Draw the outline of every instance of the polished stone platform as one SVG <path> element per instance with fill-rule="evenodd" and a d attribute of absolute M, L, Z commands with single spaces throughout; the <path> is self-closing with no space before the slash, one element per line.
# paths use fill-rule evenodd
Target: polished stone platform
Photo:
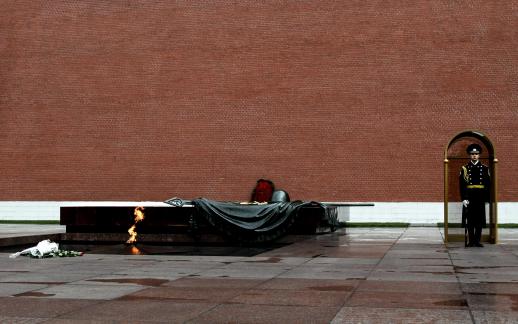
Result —
<path fill-rule="evenodd" d="M 0 253 L 0 322 L 7 323 L 297 323 L 518 323 L 518 230 L 500 229 L 500 244 L 477 248 L 464 248 L 461 243 L 443 244 L 440 229 L 433 227 L 411 227 L 406 228 L 354 228 L 327 234 L 300 236 L 292 243 L 251 256 L 199 255 L 126 255 L 87 253 L 82 257 L 71 258 L 33 259 L 22 257 L 10 260 L 7 252 Z M 6 233 L 0 233 L 0 237 L 14 238 L 28 232 L 50 234 L 63 229 L 43 226 L 20 225 L 16 234 L 16 225 L 9 225 Z"/>
<path fill-rule="evenodd" d="M 140 209 L 142 220 L 135 222 L 135 211 L 142 207 L 134 206 L 68 206 L 60 208 L 60 225 L 65 225 L 66 233 L 62 234 L 61 240 L 72 241 L 111 242 L 125 242 L 128 238 L 128 229 L 134 225 L 138 235 L 138 241 L 152 243 L 220 243 L 234 241 L 237 232 L 232 235 L 223 231 L 207 220 L 206 212 L 200 212 L 194 205 L 188 204 L 181 207 L 150 206 Z M 334 231 L 338 225 L 337 214 L 337 206 L 332 205 L 308 204 L 296 210 L 297 216 L 293 218 L 293 222 L 286 226 L 286 230 L 282 230 L 281 226 L 276 226 L 282 234 L 315 234 Z M 254 235 L 258 235 L 259 231 L 243 231 L 244 225 L 240 234 L 253 242 Z M 243 209 L 252 208 L 253 211 L 257 206 L 227 202 L 223 204 L 231 204 L 234 209 L 238 208 Z M 225 230 L 235 226 L 223 220 Z M 274 219 L 283 219 L 277 209 Z M 218 219 L 224 217 L 211 215 Z M 270 232 L 271 237 L 277 237 Z M 221 208 L 231 208 L 227 206 Z M 250 219 L 250 214 L 246 217 Z M 238 222 L 237 217 L 234 222 Z"/>

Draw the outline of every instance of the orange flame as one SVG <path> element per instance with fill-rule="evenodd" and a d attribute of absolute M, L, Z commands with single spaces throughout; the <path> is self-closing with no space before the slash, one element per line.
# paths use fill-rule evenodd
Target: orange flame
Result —
<path fill-rule="evenodd" d="M 142 253 L 136 246 L 132 245 L 130 251 L 131 254 L 134 255 L 141 255 Z"/>
<path fill-rule="evenodd" d="M 131 244 L 137 241 L 137 236 L 136 227 L 137 223 L 143 220 L 144 218 L 144 207 L 139 206 L 135 208 L 134 213 L 134 218 L 135 222 L 133 226 L 132 225 L 128 231 L 128 232 L 130 236 L 126 243 Z"/>

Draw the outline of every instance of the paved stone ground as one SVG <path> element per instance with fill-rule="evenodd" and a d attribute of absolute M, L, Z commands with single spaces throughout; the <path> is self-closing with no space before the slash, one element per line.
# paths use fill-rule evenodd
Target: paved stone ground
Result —
<path fill-rule="evenodd" d="M 0 323 L 375 323 L 518 323 L 518 230 L 500 229 L 501 244 L 467 249 L 457 242 L 444 246 L 440 230 L 433 227 L 411 227 L 407 228 L 354 228 L 332 234 L 308 236 L 305 240 L 251 257 L 224 256 L 134 255 L 89 254 L 75 258 L 32 259 L 24 257 L 9 260 L 8 253 L 0 253 Z M 11 232 L 7 236 L 17 235 L 12 226 L 7 226 Z M 19 232 L 29 229 L 18 226 Z M 41 226 L 37 233 L 45 232 Z M 60 229 L 49 229 L 49 233 Z"/>
<path fill-rule="evenodd" d="M 28 224 L 24 225 L 20 224 L 0 224 L 0 238 L 20 237 L 25 236 L 31 236 L 47 234 L 61 233 L 65 233 L 66 227 L 59 225 L 32 225 Z"/>

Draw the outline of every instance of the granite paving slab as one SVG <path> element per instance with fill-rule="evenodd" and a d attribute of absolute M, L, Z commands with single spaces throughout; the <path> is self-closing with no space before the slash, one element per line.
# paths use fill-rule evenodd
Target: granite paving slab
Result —
<path fill-rule="evenodd" d="M 171 277 L 163 278 L 158 276 L 142 275 L 132 275 L 110 274 L 103 274 L 103 275 L 91 277 L 76 281 L 72 282 L 75 284 L 86 285 L 128 285 L 151 286 L 159 286 L 164 285 L 172 280 L 175 280 L 183 276 Z"/>
<path fill-rule="evenodd" d="M 168 256 L 156 255 L 151 256 L 160 261 L 174 261 L 197 262 L 205 262 L 226 263 L 237 262 L 241 260 L 246 260 L 251 257 L 233 256 L 227 256 L 223 255 L 219 256 L 195 255 L 184 256 L 166 255 Z"/>
<path fill-rule="evenodd" d="M 261 254 L 261 256 L 276 257 L 291 257 L 295 256 L 296 257 L 311 258 L 322 255 L 324 252 L 324 248 L 320 246 L 316 246 L 311 244 L 305 244 L 295 243 L 292 245 L 288 246 L 266 252 Z"/>
<path fill-rule="evenodd" d="M 414 324 L 418 323 L 467 324 L 473 323 L 470 314 L 468 310 L 431 309 L 394 308 L 364 307 L 351 307 L 347 306 L 342 308 L 331 323 L 335 324 L 346 323 L 391 323 Z"/>
<path fill-rule="evenodd" d="M 255 287 L 255 289 L 282 289 L 305 290 L 307 294 L 311 294 L 314 291 L 343 291 L 347 292 L 355 289 L 361 281 L 357 280 L 349 280 L 317 279 L 308 279 L 286 278 L 273 278 L 273 279 L 264 281 Z"/>
<path fill-rule="evenodd" d="M 64 272 L 57 271 L 53 272 L 36 272 L 16 273 L 9 276 L 1 277 L 0 282 L 17 283 L 38 283 L 40 282 L 55 283 L 72 282 L 87 279 L 95 276 L 99 274 L 99 272 L 92 273 L 84 272 Z"/>
<path fill-rule="evenodd" d="M 518 323 L 518 312 L 501 311 L 494 311 L 474 310 L 472 312 L 474 323 L 481 324 L 507 324 Z"/>
<path fill-rule="evenodd" d="M 252 288 L 258 286 L 264 282 L 269 281 L 266 279 L 251 279 L 229 278 L 212 278 L 190 277 L 183 277 L 178 279 L 164 284 L 163 286 L 168 287 L 201 287 L 212 288 L 216 287 L 231 288 Z"/>
<path fill-rule="evenodd" d="M 285 271 L 302 266 L 304 265 L 292 265 L 283 263 L 265 262 L 233 262 L 216 269 L 231 270 L 240 270 L 247 271 L 256 269 L 257 270 L 263 270 L 268 271 L 272 270 Z"/>
<path fill-rule="evenodd" d="M 366 280 L 364 281 L 360 281 L 356 290 L 358 291 L 385 292 L 393 292 L 419 294 L 446 294 L 461 295 L 463 291 L 457 282 L 437 282 L 417 281 L 413 282 L 403 281 L 392 281 L 370 280 Z"/>
<path fill-rule="evenodd" d="M 325 249 L 321 254 L 321 256 L 331 257 L 336 258 L 382 258 L 385 254 L 391 247 L 391 245 L 383 245 L 369 245 L 368 246 L 362 245 L 356 245 L 352 246 L 350 245 L 346 246 L 334 247 Z"/>
<path fill-rule="evenodd" d="M 222 303 L 233 300 L 231 299 L 242 294 L 250 288 L 225 288 L 220 286 L 212 287 L 174 287 L 168 286 L 166 287 L 161 287 L 149 288 L 124 296 L 121 300 L 137 300 L 152 299 L 163 300 L 168 299 L 178 301 L 191 301 L 211 303 Z"/>
<path fill-rule="evenodd" d="M 249 279 L 267 279 L 276 277 L 287 271 L 282 268 L 256 268 L 252 267 L 250 268 L 223 268 L 207 270 L 196 273 L 197 276 L 202 277 L 236 278 Z"/>
<path fill-rule="evenodd" d="M 81 309 L 70 311 L 65 314 L 58 316 L 58 318 L 72 323 L 79 320 L 97 321 L 107 323 L 113 322 L 128 323 L 156 322 L 165 323 L 183 323 L 200 315 L 214 308 L 216 304 L 197 302 L 180 302 L 168 300 L 148 300 L 144 301 L 138 300 L 117 300 L 101 302 Z"/>
<path fill-rule="evenodd" d="M 417 272 L 399 271 L 398 269 L 390 270 L 382 270 L 375 270 L 369 274 L 368 280 L 398 281 L 419 282 L 458 282 L 458 279 L 454 272 L 443 272 L 439 273 L 425 272 Z"/>
<path fill-rule="evenodd" d="M 172 267 L 168 268 L 164 267 L 141 267 L 129 269 L 114 272 L 111 274 L 118 276 L 124 276 L 137 278 L 142 277 L 151 277 L 161 279 L 174 280 L 180 277 L 190 275 L 203 273 L 205 271 L 203 269 L 199 269 L 193 266 L 193 267 L 186 268 Z"/>
<path fill-rule="evenodd" d="M 419 265 L 399 264 L 393 264 L 381 263 L 376 268 L 377 271 L 397 271 L 403 273 L 421 273 L 444 274 L 454 274 L 455 272 L 454 268 L 451 264 L 449 265 Z"/>
<path fill-rule="evenodd" d="M 85 299 L 94 300 L 98 299 L 103 300 L 108 300 L 117 298 L 146 288 L 138 285 L 92 285 L 70 284 L 63 284 L 61 285 L 56 285 L 28 292 L 18 294 L 15 296 L 34 297 L 59 298 L 60 299 Z"/>
<path fill-rule="evenodd" d="M 514 283 L 512 284 L 518 283 L 518 273 L 514 274 L 494 274 L 488 273 L 468 274 L 458 273 L 457 275 L 459 282 L 464 283 Z"/>
<path fill-rule="evenodd" d="M 33 324 L 46 322 L 48 319 L 44 318 L 40 318 L 20 317 L 15 316 L 17 317 L 6 316 L 0 315 L 0 323 L 19 324 Z"/>
<path fill-rule="evenodd" d="M 379 263 L 379 259 L 374 258 L 341 258 L 325 257 L 319 256 L 311 259 L 307 259 L 306 264 L 334 264 L 346 266 L 375 266 Z"/>
<path fill-rule="evenodd" d="M 40 290 L 41 289 L 46 288 L 50 285 L 48 284 L 38 284 L 18 283 L 1 283 L 0 286 L 0 297 L 6 297 L 27 292 Z"/>
<path fill-rule="evenodd" d="M 353 280 L 364 280 L 370 275 L 371 271 L 370 269 L 365 270 L 359 269 L 342 269 L 334 267 L 302 266 L 297 268 L 287 271 L 279 275 L 278 278 L 288 278 L 311 279 L 330 279 Z"/>
<path fill-rule="evenodd" d="M 317 307 L 303 306 L 260 305 L 234 304 L 221 304 L 214 308 L 189 321 L 188 323 L 205 323 L 209 324 L 218 323 L 262 323 L 266 324 L 273 323 L 294 323 L 307 324 L 329 323 L 335 316 L 340 307 L 332 306 Z"/>
<path fill-rule="evenodd" d="M 506 294 L 518 294 L 518 283 L 511 283 L 507 282 L 503 283 L 486 283 L 488 282 L 482 283 L 479 282 L 475 283 L 461 283 L 461 287 L 464 292 L 473 293 L 483 293 Z"/>
<path fill-rule="evenodd" d="M 447 250 L 433 249 L 428 250 L 426 249 L 403 249 L 399 250 L 391 250 L 386 254 L 391 258 L 404 259 L 408 258 L 433 259 L 448 259 L 449 257 Z"/>
<path fill-rule="evenodd" d="M 449 309 L 468 309 L 468 303 L 465 296 L 462 294 L 441 294 L 419 293 L 376 291 L 360 291 L 358 290 L 353 292 L 352 296 L 346 301 L 345 306 L 377 307 L 380 308 L 400 308 Z"/>
<path fill-rule="evenodd" d="M 291 266 L 303 264 L 312 260 L 311 258 L 297 257 L 281 257 L 283 258 L 276 257 L 258 256 L 250 257 L 234 262 L 235 263 L 260 264 L 259 263 L 272 264 L 276 264 L 293 265 Z"/>
<path fill-rule="evenodd" d="M 453 267 L 451 260 L 447 257 L 442 257 L 428 258 L 420 256 L 415 256 L 395 257 L 392 255 L 387 255 L 378 263 L 380 268 L 384 267 L 403 266 L 446 266 Z"/>
<path fill-rule="evenodd" d="M 24 224 L 1 224 L 0 238 L 14 237 L 27 236 L 37 235 L 50 234 L 65 233 L 67 227 L 60 225 L 46 225 Z"/>
<path fill-rule="evenodd" d="M 74 284 L 89 285 L 132 285 L 145 286 L 156 287 L 164 285 L 171 281 L 167 280 L 154 278 L 147 278 L 143 277 L 137 278 L 133 278 L 125 276 L 124 277 L 112 275 L 105 275 L 107 276 L 92 278 L 85 280 L 74 282 Z"/>
<path fill-rule="evenodd" d="M 237 303 L 259 305 L 276 305 L 299 306 L 342 306 L 351 292 L 338 287 L 333 290 L 334 287 L 328 286 L 329 290 L 310 290 L 278 289 L 255 289 L 249 290 L 240 294 L 231 300 L 232 302 Z"/>
<path fill-rule="evenodd" d="M 505 293 L 468 293 L 467 298 L 470 308 L 477 310 L 505 311 L 518 312 L 518 291 L 513 294 Z"/>
<path fill-rule="evenodd" d="M 95 300 L 59 299 L 40 298 L 20 297 L 0 297 L 0 315 L 4 316 L 28 318 L 50 318 L 91 307 L 100 302 Z"/>

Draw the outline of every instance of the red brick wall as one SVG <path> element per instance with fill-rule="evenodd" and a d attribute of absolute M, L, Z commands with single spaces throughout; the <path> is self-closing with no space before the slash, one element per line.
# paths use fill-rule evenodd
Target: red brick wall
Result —
<path fill-rule="evenodd" d="M 331 201 L 442 201 L 443 150 L 450 139 L 466 128 L 482 131 L 493 141 L 499 162 L 500 200 L 518 201 L 518 56 L 518 6 L 512 2 L 476 1 L 339 1 L 2 1 L 0 13 L 0 163 L 0 200 L 162 200 L 172 196 L 238 200 L 246 200 L 259 177 L 269 178 L 295 198 Z"/>

